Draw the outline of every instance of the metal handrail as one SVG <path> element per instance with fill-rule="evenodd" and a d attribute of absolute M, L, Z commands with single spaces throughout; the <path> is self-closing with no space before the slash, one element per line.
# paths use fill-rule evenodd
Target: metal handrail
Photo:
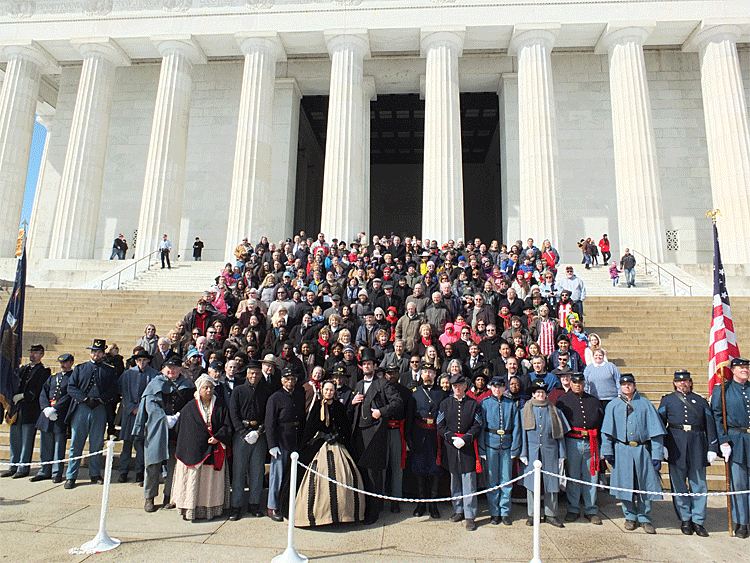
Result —
<path fill-rule="evenodd" d="M 150 270 L 151 262 L 150 258 L 161 252 L 159 250 L 155 250 L 149 254 L 138 259 L 134 262 L 125 266 L 119 270 L 100 280 L 100 290 L 104 290 L 104 282 L 117 276 L 117 288 L 119 291 L 121 285 L 122 273 L 129 268 L 133 267 L 133 279 L 137 278 L 138 271 L 137 264 L 144 260 L 148 260 L 146 271 Z"/>
<path fill-rule="evenodd" d="M 659 266 L 659 264 L 638 251 L 631 249 L 631 252 L 635 255 L 640 256 L 644 262 L 644 267 L 646 275 L 650 274 L 648 267 L 649 262 L 655 267 L 659 283 L 660 286 L 662 273 L 671 278 L 672 284 L 673 296 L 676 296 L 676 284 L 678 283 L 684 285 L 691 297 L 692 295 L 692 286 L 686 282 L 678 278 L 666 270 Z"/>

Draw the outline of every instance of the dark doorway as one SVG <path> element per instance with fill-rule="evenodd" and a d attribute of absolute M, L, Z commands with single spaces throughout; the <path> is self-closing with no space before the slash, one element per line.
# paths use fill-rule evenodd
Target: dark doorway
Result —
<path fill-rule="evenodd" d="M 381 95 L 371 103 L 370 168 L 370 224 L 363 227 L 369 234 L 411 236 L 421 236 L 424 129 L 424 101 L 416 94 Z M 500 167 L 498 128 L 498 96 L 494 93 L 463 93 L 461 97 L 461 114 L 463 165 L 465 237 L 488 239 L 498 238 L 501 231 Z M 301 101 L 299 147 L 295 215 L 295 230 L 304 229 L 308 234 L 319 230 L 322 199 L 323 171 L 328 105 L 328 96 L 305 96 Z"/>

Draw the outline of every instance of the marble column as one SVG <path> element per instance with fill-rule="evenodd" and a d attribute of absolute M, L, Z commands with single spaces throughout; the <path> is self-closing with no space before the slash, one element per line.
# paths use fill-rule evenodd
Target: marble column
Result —
<path fill-rule="evenodd" d="M 371 208 L 371 192 L 370 187 L 371 165 L 371 111 L 370 102 L 377 97 L 374 77 L 365 75 L 363 85 L 363 120 L 362 143 L 362 161 L 363 183 L 364 223 L 359 230 L 367 233 L 371 232 L 370 220 Z M 346 240 L 347 244 L 352 240 Z"/>
<path fill-rule="evenodd" d="M 421 34 L 421 55 L 426 58 L 425 91 L 425 112 L 422 229 L 421 236 L 436 240 L 440 243 L 464 237 L 464 219 L 461 124 L 458 69 L 458 58 L 462 52 L 465 28 L 441 29 L 422 29 Z"/>
<path fill-rule="evenodd" d="M 522 230 L 519 236 L 523 241 L 530 236 L 540 243 L 544 239 L 550 239 L 552 246 L 562 246 L 559 212 L 559 193 L 557 164 L 558 154 L 556 116 L 551 65 L 551 51 L 560 28 L 558 24 L 535 26 L 515 26 L 509 49 L 518 59 L 519 141 L 520 201 L 519 211 Z"/>
<path fill-rule="evenodd" d="M 652 115 L 643 49 L 643 44 L 656 24 L 646 24 L 634 26 L 617 26 L 609 24 L 600 41 L 600 45 L 608 54 L 614 148 L 620 251 L 626 247 L 637 250 L 654 261 L 663 262 L 665 252 L 665 230 Z"/>
<path fill-rule="evenodd" d="M 54 220 L 49 259 L 93 259 L 96 240 L 112 99 L 116 83 L 116 70 L 118 66 L 129 65 L 131 61 L 112 39 L 76 41 L 71 42 L 83 54 L 83 63 L 64 164 Z M 114 238 L 118 233 L 101 233 L 108 238 Z"/>
<path fill-rule="evenodd" d="M 143 257 L 156 250 L 163 234 L 167 234 L 173 245 L 173 252 L 176 257 L 180 230 L 184 186 L 188 130 L 193 83 L 193 66 L 206 63 L 205 56 L 196 42 L 190 36 L 181 38 L 153 39 L 162 57 L 161 68 L 151 132 L 139 221 L 136 246 L 136 258 Z"/>
<path fill-rule="evenodd" d="M 238 34 L 236 38 L 244 55 L 244 69 L 240 103 L 225 249 L 228 258 L 233 257 L 233 250 L 246 235 L 254 243 L 264 235 L 271 235 L 271 228 L 277 221 L 277 211 L 271 204 L 271 191 L 273 128 L 273 112 L 276 62 L 285 58 L 285 53 L 277 34 L 273 32 L 252 34 Z"/>
<path fill-rule="evenodd" d="M 363 184 L 363 60 L 369 53 L 369 43 L 366 30 L 329 31 L 324 34 L 332 61 L 324 169 L 323 196 L 321 219 L 321 230 L 328 239 L 352 240 L 353 236 L 363 229 L 369 218 L 365 216 L 365 192 Z"/>
<path fill-rule="evenodd" d="M 737 39 L 741 34 L 741 27 L 733 25 L 710 25 L 702 24 L 689 42 L 700 51 L 701 79 L 713 207 L 720 209 L 722 215 L 718 218 L 722 247 L 722 257 L 724 264 L 740 264 L 747 265 L 750 260 L 750 158 L 750 138 L 747 101 L 745 96 L 736 43 Z"/>
<path fill-rule="evenodd" d="M 275 81 L 273 127 L 272 172 L 271 177 L 272 185 L 270 197 L 275 213 L 276 220 L 270 225 L 267 233 L 269 240 L 280 241 L 289 236 L 295 229 L 294 219 L 297 179 L 297 162 L 299 147 L 301 94 L 295 78 L 282 78 Z"/>
<path fill-rule="evenodd" d="M 0 202 L 0 226 L 0 258 L 14 257 L 15 253 L 23 203 L 28 165 L 35 120 L 35 114 L 42 72 L 46 67 L 55 65 L 49 55 L 34 43 L 18 45 L 8 45 L 2 50 L 7 62 L 4 80 L 0 92 Z"/>

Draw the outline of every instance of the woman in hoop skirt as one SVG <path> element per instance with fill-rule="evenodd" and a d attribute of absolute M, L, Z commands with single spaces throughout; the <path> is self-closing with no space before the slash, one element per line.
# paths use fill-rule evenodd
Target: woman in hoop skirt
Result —
<path fill-rule="evenodd" d="M 328 380 L 321 384 L 321 397 L 312 403 L 305 425 L 300 456 L 300 461 L 309 467 L 337 481 L 359 489 L 363 489 L 363 479 L 347 449 L 349 442 L 349 423 L 344 405 L 335 399 L 336 385 L 334 381 Z M 296 497 L 295 516 L 295 524 L 300 527 L 315 526 L 334 523 L 363 521 L 365 514 L 365 496 L 340 486 L 335 486 L 329 481 L 306 470 Z"/>

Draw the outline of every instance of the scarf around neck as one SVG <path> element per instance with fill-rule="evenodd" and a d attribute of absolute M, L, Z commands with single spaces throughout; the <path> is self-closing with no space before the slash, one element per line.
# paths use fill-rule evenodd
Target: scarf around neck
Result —
<path fill-rule="evenodd" d="M 559 411 L 550 403 L 548 399 L 540 400 L 531 397 L 526 403 L 523 409 L 522 416 L 522 421 L 524 430 L 534 430 L 537 425 L 533 410 L 533 406 L 542 407 L 547 407 L 550 417 L 552 428 L 552 438 L 557 440 L 562 439 L 564 435 L 563 426 L 559 417 Z"/>

